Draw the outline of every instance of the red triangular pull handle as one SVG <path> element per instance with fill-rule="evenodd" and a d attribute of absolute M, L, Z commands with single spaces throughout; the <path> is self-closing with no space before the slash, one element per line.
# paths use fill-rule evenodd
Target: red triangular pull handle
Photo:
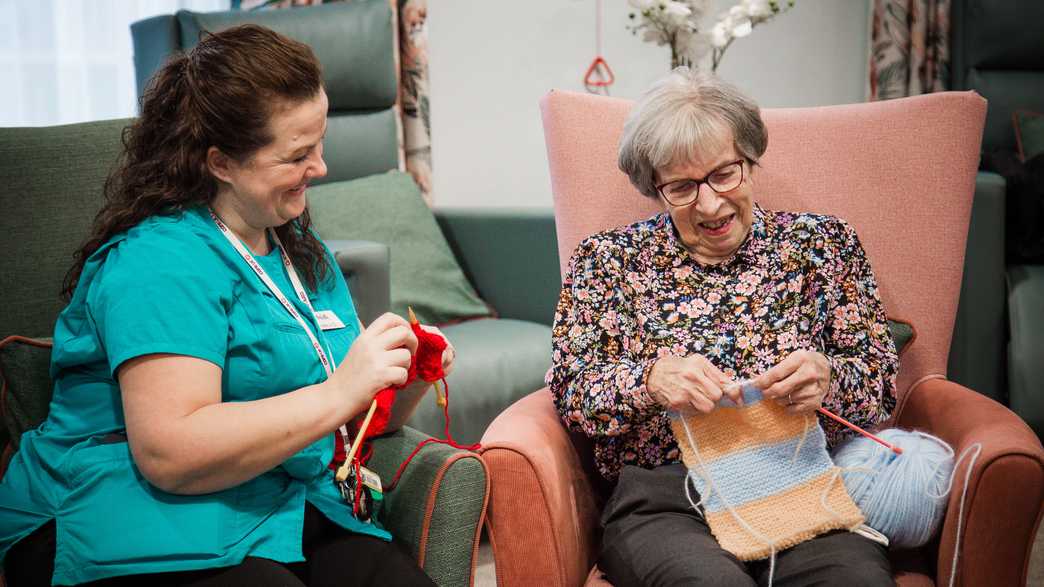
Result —
<path fill-rule="evenodd" d="M 602 56 L 598 55 L 591 63 L 586 72 L 583 81 L 584 85 L 588 87 L 603 88 L 607 87 L 613 84 L 615 79 L 614 75 L 608 63 L 604 60 Z"/>

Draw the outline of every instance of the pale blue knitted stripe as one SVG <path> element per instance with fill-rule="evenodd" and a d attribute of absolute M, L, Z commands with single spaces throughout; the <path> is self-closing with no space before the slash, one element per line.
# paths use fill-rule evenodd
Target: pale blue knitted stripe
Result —
<path fill-rule="evenodd" d="M 762 391 L 751 384 L 744 382 L 741 387 L 745 407 L 746 406 L 750 406 L 764 399 Z M 727 397 L 723 397 L 718 403 L 719 407 L 736 407 L 736 404 Z"/>
<path fill-rule="evenodd" d="M 800 435 L 777 443 L 761 445 L 739 451 L 717 459 L 707 465 L 713 483 L 717 490 L 723 493 L 729 504 L 734 508 L 781 493 L 818 477 L 832 468 L 833 464 L 826 451 L 825 436 L 821 428 L 813 423 L 796 460 L 792 461 L 796 449 L 801 441 Z M 707 489 L 706 483 L 697 469 L 694 481 L 696 488 L 703 500 L 702 504 L 707 514 L 726 510 L 725 505 L 717 494 L 711 494 Z"/>

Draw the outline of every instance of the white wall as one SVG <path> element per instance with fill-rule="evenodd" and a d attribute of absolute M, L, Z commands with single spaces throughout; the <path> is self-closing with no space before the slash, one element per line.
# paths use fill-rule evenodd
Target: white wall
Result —
<path fill-rule="evenodd" d="M 434 192 L 437 206 L 541 207 L 551 205 L 550 184 L 537 100 L 552 88 L 583 91 L 581 79 L 595 52 L 595 0 L 429 0 L 428 24 L 430 59 Z M 859 102 L 865 99 L 868 53 L 868 0 L 799 0 L 793 9 L 731 45 L 717 73 L 745 90 L 764 107 L 794 107 Z M 617 78 L 610 92 L 615 96 L 635 99 L 649 84 L 669 70 L 669 49 L 642 42 L 625 29 L 630 8 L 626 0 L 604 0 L 603 54 Z M 715 0 L 713 15 L 733 4 L 731 0 Z"/>

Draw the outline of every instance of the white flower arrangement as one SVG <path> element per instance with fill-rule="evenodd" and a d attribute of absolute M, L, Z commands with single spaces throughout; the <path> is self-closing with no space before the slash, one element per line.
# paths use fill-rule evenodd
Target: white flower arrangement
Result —
<path fill-rule="evenodd" d="M 726 50 L 734 40 L 749 35 L 755 27 L 794 7 L 795 0 L 742 0 L 720 15 L 718 20 L 708 30 L 702 26 L 711 0 L 627 0 L 636 11 L 629 14 L 632 24 L 627 27 L 636 35 L 641 32 L 643 41 L 671 46 L 671 68 L 681 65 L 696 66 L 709 54 L 711 58 L 711 70 L 715 72 Z"/>

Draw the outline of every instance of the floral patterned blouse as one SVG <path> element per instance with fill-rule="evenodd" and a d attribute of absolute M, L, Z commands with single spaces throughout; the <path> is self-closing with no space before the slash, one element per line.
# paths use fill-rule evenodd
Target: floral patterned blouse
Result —
<path fill-rule="evenodd" d="M 553 332 L 553 364 L 546 379 L 564 422 L 593 439 L 597 466 L 603 476 L 613 481 L 624 464 L 649 468 L 681 460 L 665 409 L 652 398 L 645 385 L 651 367 L 659 356 L 701 354 L 732 378 L 748 379 L 759 375 L 798 349 L 816 350 L 827 356 L 833 374 L 824 407 L 867 429 L 887 418 L 895 405 L 895 382 L 898 360 L 870 265 L 853 227 L 836 217 L 768 211 L 754 205 L 751 232 L 734 255 L 718 265 L 705 265 L 695 260 L 677 238 L 670 215 L 665 212 L 641 222 L 596 234 L 581 242 L 571 260 L 556 311 Z M 849 435 L 848 430 L 821 416 L 820 420 L 831 446 Z"/>

